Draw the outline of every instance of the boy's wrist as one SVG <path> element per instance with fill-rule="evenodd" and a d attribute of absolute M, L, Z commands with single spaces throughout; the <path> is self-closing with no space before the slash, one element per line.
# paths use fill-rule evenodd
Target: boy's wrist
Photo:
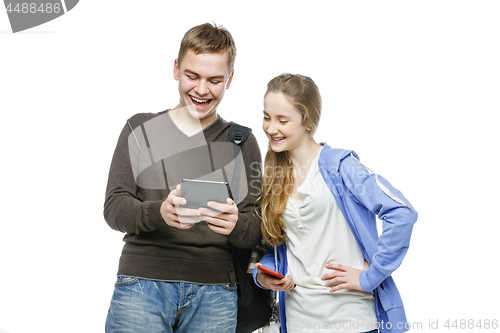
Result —
<path fill-rule="evenodd" d="M 160 200 L 156 201 L 148 201 L 147 204 L 146 209 L 146 213 L 147 223 L 150 224 L 153 229 L 155 229 L 165 224 L 164 218 L 163 217 L 161 213 L 161 209 L 162 205 L 165 200 Z"/>

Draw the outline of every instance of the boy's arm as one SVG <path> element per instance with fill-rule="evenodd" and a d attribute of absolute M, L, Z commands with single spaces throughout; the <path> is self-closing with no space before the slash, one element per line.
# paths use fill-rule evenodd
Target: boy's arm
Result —
<path fill-rule="evenodd" d="M 364 206 L 379 218 L 384 224 L 375 249 L 369 252 L 374 253 L 369 260 L 370 268 L 361 273 L 359 279 L 361 287 L 366 291 L 372 291 L 400 265 L 409 247 L 413 224 L 417 221 L 418 214 L 408 200 L 384 178 L 370 171 L 351 155 L 343 160 L 340 168 L 345 184 L 350 191 L 347 195 L 353 195 L 357 201 Z"/>
<path fill-rule="evenodd" d="M 250 248 L 258 244 L 261 239 L 261 234 L 260 219 L 256 214 L 256 210 L 260 210 L 260 200 L 257 202 L 261 192 L 261 180 L 262 176 L 261 165 L 261 156 L 259 146 L 254 136 L 251 132 L 246 140 L 241 146 L 242 155 L 246 174 L 247 185 L 248 193 L 244 199 L 237 205 L 238 209 L 238 220 L 233 230 L 228 236 L 228 240 L 233 246 L 241 248 Z"/>
<path fill-rule="evenodd" d="M 134 177 L 131 165 L 128 144 L 128 137 L 132 132 L 128 124 L 126 124 L 120 135 L 112 160 L 109 173 L 104 206 L 104 218 L 111 228 L 126 233 L 137 234 L 144 231 L 152 231 L 165 224 L 160 213 L 160 208 L 163 201 L 167 194 L 167 190 L 154 190 L 158 192 L 158 200 L 152 201 L 143 201 L 139 200 L 136 194 L 138 190 Z"/>

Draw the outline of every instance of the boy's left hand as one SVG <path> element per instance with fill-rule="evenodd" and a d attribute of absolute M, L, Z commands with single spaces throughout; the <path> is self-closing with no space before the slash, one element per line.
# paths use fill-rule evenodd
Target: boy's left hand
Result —
<path fill-rule="evenodd" d="M 365 261 L 364 266 L 364 270 L 360 270 L 352 267 L 346 266 L 339 264 L 335 264 L 329 263 L 325 265 L 326 268 L 334 270 L 333 272 L 325 274 L 320 278 L 323 280 L 330 280 L 324 285 L 328 287 L 335 286 L 329 290 L 333 292 L 343 289 L 348 289 L 355 290 L 364 291 L 361 287 L 359 281 L 359 277 L 361 272 L 369 268 L 369 264 Z"/>
<path fill-rule="evenodd" d="M 202 215 L 199 219 L 206 221 L 209 228 L 215 232 L 225 235 L 230 234 L 234 228 L 238 220 L 238 209 L 236 204 L 232 199 L 228 198 L 226 204 L 210 201 L 207 205 L 213 209 L 203 208 L 198 208 Z"/>

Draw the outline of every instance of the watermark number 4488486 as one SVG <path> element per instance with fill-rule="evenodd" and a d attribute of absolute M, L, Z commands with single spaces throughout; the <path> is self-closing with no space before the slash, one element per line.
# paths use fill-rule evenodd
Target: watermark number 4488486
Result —
<path fill-rule="evenodd" d="M 8 15 L 12 30 L 14 33 L 32 28 L 33 27 L 43 24 L 65 14 L 76 6 L 79 0 L 4 0 L 5 9 Z"/>

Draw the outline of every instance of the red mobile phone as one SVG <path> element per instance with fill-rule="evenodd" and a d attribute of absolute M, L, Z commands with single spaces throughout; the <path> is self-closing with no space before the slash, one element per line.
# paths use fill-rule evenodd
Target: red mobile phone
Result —
<path fill-rule="evenodd" d="M 259 263 L 257 263 L 256 266 L 260 269 L 262 270 L 267 274 L 280 279 L 284 278 L 285 277 L 281 274 L 277 272 L 265 267 Z"/>

